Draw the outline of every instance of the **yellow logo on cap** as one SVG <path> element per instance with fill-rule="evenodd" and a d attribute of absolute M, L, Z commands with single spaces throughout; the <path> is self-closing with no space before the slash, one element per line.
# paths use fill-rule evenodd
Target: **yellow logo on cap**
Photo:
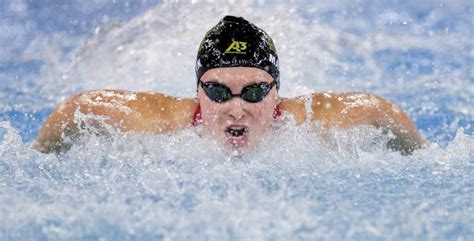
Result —
<path fill-rule="evenodd" d="M 246 52 L 242 52 L 247 49 L 247 42 L 235 41 L 233 41 L 230 46 L 226 49 L 225 53 L 243 54 L 247 53 Z"/>

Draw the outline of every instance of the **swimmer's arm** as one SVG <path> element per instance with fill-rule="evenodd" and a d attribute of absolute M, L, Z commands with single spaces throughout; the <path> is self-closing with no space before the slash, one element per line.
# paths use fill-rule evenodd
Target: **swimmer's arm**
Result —
<path fill-rule="evenodd" d="M 32 148 L 44 153 L 57 152 L 59 153 L 68 150 L 71 146 L 70 141 L 66 142 L 66 139 L 73 136 L 82 130 L 90 131 L 90 127 L 96 128 L 101 134 L 107 134 L 107 128 L 111 127 L 122 132 L 144 132 L 158 134 L 174 132 L 186 128 L 192 121 L 192 116 L 197 105 L 195 100 L 190 98 L 177 98 L 158 93 L 151 93 L 145 92 L 135 93 L 126 91 L 110 90 L 103 90 L 78 94 L 68 99 L 56 109 L 50 115 L 41 129 L 38 137 Z M 77 114 L 87 116 L 87 118 L 77 118 Z"/>
<path fill-rule="evenodd" d="M 70 144 L 65 143 L 63 139 L 66 135 L 73 133 L 77 131 L 77 126 L 74 122 L 74 112 L 78 107 L 77 102 L 76 104 L 77 98 L 81 95 L 75 95 L 70 98 L 58 106 L 47 119 L 41 128 L 38 136 L 32 147 L 37 150 L 43 153 L 48 153 L 55 152 L 59 153 L 69 149 L 70 148 Z"/>
<path fill-rule="evenodd" d="M 320 122 L 325 127 L 330 128 L 336 126 L 345 129 L 351 128 L 360 125 L 372 125 L 378 128 L 383 128 L 385 132 L 391 131 L 395 136 L 388 144 L 389 149 L 400 151 L 404 154 L 408 154 L 427 145 L 427 143 L 418 131 L 415 126 L 406 113 L 397 106 L 390 102 L 380 97 L 372 95 L 356 93 L 329 94 L 323 93 L 315 93 L 311 95 L 303 96 L 290 99 L 282 98 L 280 105 L 281 110 L 290 112 L 298 125 L 307 121 Z"/>
<path fill-rule="evenodd" d="M 395 136 L 387 143 L 387 147 L 393 150 L 398 151 L 405 155 L 410 154 L 416 149 L 420 149 L 428 144 L 421 135 L 412 121 L 402 109 L 384 98 L 369 94 L 351 93 L 341 93 L 343 94 L 332 95 L 329 99 L 326 95 L 319 108 L 327 109 L 327 101 L 324 100 L 330 99 L 332 104 L 337 111 L 342 117 L 340 121 L 335 124 L 345 128 L 349 128 L 358 125 L 372 125 L 378 128 L 382 128 L 386 132 L 390 132 Z"/>
<path fill-rule="evenodd" d="M 428 144 L 417 129 L 416 126 L 406 113 L 405 111 L 398 106 L 383 98 L 375 96 L 370 96 L 379 100 L 379 104 L 370 108 L 369 115 L 371 115 L 371 124 L 379 128 L 382 128 L 386 131 L 390 131 L 396 136 L 387 143 L 388 148 L 399 151 L 404 155 L 411 154 L 414 150 L 424 148 L 422 147 L 427 147 Z"/>

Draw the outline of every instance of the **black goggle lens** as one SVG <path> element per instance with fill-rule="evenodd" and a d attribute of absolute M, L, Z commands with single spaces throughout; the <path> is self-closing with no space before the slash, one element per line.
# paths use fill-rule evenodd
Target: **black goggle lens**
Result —
<path fill-rule="evenodd" d="M 221 103 L 228 100 L 232 98 L 231 90 L 227 87 L 218 83 L 210 82 L 203 83 L 201 82 L 202 83 L 202 87 L 204 90 L 207 96 L 212 100 L 216 102 Z"/>
<path fill-rule="evenodd" d="M 242 99 L 249 102 L 254 103 L 262 101 L 264 98 L 268 93 L 270 91 L 269 84 L 265 83 L 259 83 L 261 84 L 257 84 L 245 87 L 242 91 L 241 95 L 240 95 Z"/>
<path fill-rule="evenodd" d="M 204 90 L 207 96 L 213 101 L 220 103 L 230 100 L 233 97 L 239 97 L 248 102 L 252 103 L 256 103 L 262 101 L 270 91 L 273 86 L 274 86 L 275 82 L 268 83 L 264 82 L 259 83 L 250 85 L 243 88 L 242 93 L 233 95 L 230 88 L 222 84 L 215 82 L 204 82 L 200 81 L 201 86 Z"/>

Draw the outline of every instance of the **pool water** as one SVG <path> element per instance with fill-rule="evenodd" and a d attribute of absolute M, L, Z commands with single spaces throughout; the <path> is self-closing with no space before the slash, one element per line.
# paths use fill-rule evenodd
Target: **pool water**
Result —
<path fill-rule="evenodd" d="M 474 188 L 473 121 L 474 117 L 473 32 L 473 4 L 469 1 L 417 1 L 412 3 L 393 1 L 343 1 L 336 3 L 269 1 L 230 1 L 226 4 L 168 1 L 91 1 L 77 2 L 49 1 L 45 3 L 16 0 L 1 1 L 0 46 L 0 204 L 0 240 L 461 240 L 465 241 L 474 239 Z M 183 97 L 195 96 L 194 60 L 197 47 L 205 32 L 227 14 L 242 15 L 264 29 L 273 37 L 280 58 L 281 74 L 281 96 L 290 97 L 318 91 L 333 92 L 355 91 L 372 93 L 391 100 L 404 108 L 431 145 L 407 157 L 383 148 L 389 139 L 375 128 L 361 127 L 346 131 L 331 129 L 331 142 L 323 141 L 313 130 L 322 127 L 308 123 L 298 127 L 290 122 L 269 133 L 254 151 L 238 157 L 229 156 L 212 140 L 198 137 L 195 130 L 188 129 L 174 135 L 158 136 L 134 133 L 113 133 L 111 137 L 85 136 L 64 155 L 41 154 L 29 148 L 43 122 L 58 104 L 74 93 L 105 88 L 160 92 Z"/>

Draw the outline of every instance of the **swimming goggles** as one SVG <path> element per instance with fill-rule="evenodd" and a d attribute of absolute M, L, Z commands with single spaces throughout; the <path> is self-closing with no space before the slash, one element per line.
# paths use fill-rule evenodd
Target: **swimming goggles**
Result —
<path fill-rule="evenodd" d="M 262 101 L 270 91 L 276 83 L 273 80 L 271 83 L 263 82 L 253 84 L 246 86 L 242 89 L 241 93 L 237 94 L 233 94 L 229 87 L 225 85 L 215 82 L 211 81 L 203 82 L 199 80 L 201 86 L 208 97 L 213 101 L 218 103 L 222 103 L 227 101 L 234 97 L 239 97 L 244 100 L 251 103 L 256 103 Z"/>

